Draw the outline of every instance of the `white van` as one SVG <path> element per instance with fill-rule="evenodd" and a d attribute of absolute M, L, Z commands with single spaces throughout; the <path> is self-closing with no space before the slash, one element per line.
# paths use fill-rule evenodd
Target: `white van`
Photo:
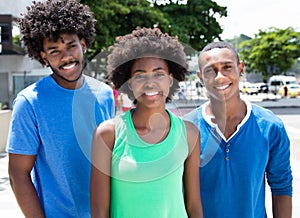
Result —
<path fill-rule="evenodd" d="M 269 77 L 268 85 L 269 91 L 270 92 L 276 94 L 277 94 L 280 87 L 291 84 L 297 84 L 296 77 L 292 76 L 276 75 Z"/>

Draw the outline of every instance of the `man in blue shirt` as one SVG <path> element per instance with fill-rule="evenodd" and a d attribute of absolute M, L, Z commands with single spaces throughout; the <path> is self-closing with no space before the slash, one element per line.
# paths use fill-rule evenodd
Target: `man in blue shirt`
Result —
<path fill-rule="evenodd" d="M 292 177 L 290 163 L 290 143 L 282 121 L 270 111 L 253 104 L 240 98 L 239 89 L 239 79 L 244 70 L 244 63 L 240 61 L 237 52 L 229 43 L 221 42 L 214 42 L 207 45 L 202 51 L 199 57 L 199 65 L 200 71 L 197 75 L 205 86 L 209 95 L 209 101 L 186 115 L 184 119 L 191 121 L 199 127 L 201 135 L 201 151 L 200 184 L 204 217 L 211 218 L 227 217 L 234 218 L 260 218 L 267 217 L 265 206 L 265 181 L 267 180 L 272 192 L 273 217 L 291 217 L 292 211 Z"/>
<path fill-rule="evenodd" d="M 90 159 L 92 135 L 96 126 L 105 120 L 112 118 L 114 109 L 112 89 L 107 85 L 83 74 L 85 65 L 84 56 L 88 47 L 92 44 L 95 34 L 95 20 L 90 9 L 74 0 L 49 0 L 41 2 L 34 2 L 23 18 L 19 20 L 20 29 L 23 36 L 22 40 L 28 51 L 28 55 L 37 60 L 43 65 L 51 68 L 53 73 L 21 91 L 16 98 L 14 102 L 7 149 L 9 153 L 9 173 L 11 185 L 19 205 L 25 217 L 67 217 L 90 218 L 89 189 L 91 165 Z"/>

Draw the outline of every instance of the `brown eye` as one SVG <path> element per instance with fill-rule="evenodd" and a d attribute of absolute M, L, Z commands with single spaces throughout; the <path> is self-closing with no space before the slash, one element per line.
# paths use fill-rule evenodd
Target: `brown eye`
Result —
<path fill-rule="evenodd" d="M 223 68 L 227 69 L 227 70 L 232 68 L 232 66 L 230 65 L 225 65 L 225 67 Z"/>
<path fill-rule="evenodd" d="M 60 52 L 57 50 L 53 50 L 48 53 L 51 55 L 56 55 Z"/>
<path fill-rule="evenodd" d="M 141 80 L 146 79 L 146 76 L 143 74 L 137 74 L 133 76 L 133 79 L 136 80 Z"/>
<path fill-rule="evenodd" d="M 206 68 L 204 71 L 204 73 L 209 74 L 214 73 L 215 72 L 213 68 L 209 67 L 210 68 Z"/>
<path fill-rule="evenodd" d="M 162 72 L 157 72 L 159 73 L 155 73 L 154 76 L 156 78 L 160 78 L 166 76 L 166 74 Z"/>

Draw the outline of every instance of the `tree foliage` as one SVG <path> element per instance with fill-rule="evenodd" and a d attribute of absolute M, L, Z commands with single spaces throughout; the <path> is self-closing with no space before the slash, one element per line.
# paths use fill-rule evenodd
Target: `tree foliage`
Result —
<path fill-rule="evenodd" d="M 217 39 L 221 40 L 220 35 L 223 31 L 217 20 L 218 16 L 219 17 L 227 16 L 227 12 L 226 7 L 219 6 L 216 2 L 209 0 L 188 0 L 186 4 L 173 3 L 162 5 L 158 5 L 159 0 L 155 1 L 155 0 L 151 2 L 163 12 L 166 17 L 170 23 L 168 27 L 165 31 L 172 35 L 177 35 L 181 42 L 183 42 L 187 44 L 196 50 L 200 50 L 208 43 L 213 41 Z"/>
<path fill-rule="evenodd" d="M 292 67 L 297 60 L 300 56 L 300 32 L 297 32 L 291 27 L 285 29 L 281 29 L 273 27 L 266 30 L 259 30 L 259 33 L 255 35 L 253 39 L 245 41 L 240 44 L 240 53 L 241 57 L 245 62 L 246 68 L 250 73 L 250 71 L 262 73 L 264 79 L 274 74 L 281 74 L 285 72 Z"/>
<path fill-rule="evenodd" d="M 158 27 L 164 32 L 166 32 L 173 36 L 178 36 L 180 41 L 192 47 L 191 51 L 185 51 L 190 54 L 192 51 L 199 50 L 203 48 L 205 44 L 212 41 L 217 38 L 220 39 L 220 34 L 222 33 L 222 29 L 218 23 L 216 17 L 227 16 L 226 7 L 221 7 L 211 0 L 188 0 L 186 4 L 179 4 L 179 1 L 173 1 L 166 5 L 158 5 L 156 1 L 140 0 L 81 0 L 80 2 L 89 6 L 93 12 L 97 21 L 96 32 L 96 38 L 93 47 L 88 52 L 88 59 L 93 59 L 93 67 L 102 68 L 93 71 L 105 71 L 105 54 L 108 47 L 113 44 L 115 37 L 127 34 L 131 32 L 137 27 Z"/>
<path fill-rule="evenodd" d="M 153 25 L 157 25 L 159 27 L 164 27 L 168 25 L 168 20 L 164 17 L 163 13 L 155 8 L 150 7 L 150 2 L 143 0 L 81 0 L 81 3 L 87 4 L 92 10 L 97 21 L 96 30 L 96 37 L 94 45 L 93 50 L 91 50 L 91 56 L 92 56 L 105 49 L 109 46 L 113 44 L 115 37 L 127 34 L 134 30 L 137 26 L 148 27 L 153 27 Z"/>
<path fill-rule="evenodd" d="M 216 18 L 220 17 L 227 16 L 226 7 L 219 6 L 218 4 L 210 0 L 188 0 L 186 4 L 179 4 L 181 1 L 173 1 L 165 5 L 158 5 L 157 1 L 137 0 L 81 0 L 81 3 L 89 5 L 97 20 L 97 34 L 94 47 L 96 52 L 106 48 L 114 42 L 115 37 L 129 33 L 138 26 L 145 27 L 151 27 L 156 26 L 162 29 L 163 32 L 167 32 L 171 35 L 177 35 L 180 41 L 192 46 L 194 49 L 199 50 L 203 48 L 207 43 L 212 41 L 217 38 L 220 39 L 220 35 L 223 31 Z"/>

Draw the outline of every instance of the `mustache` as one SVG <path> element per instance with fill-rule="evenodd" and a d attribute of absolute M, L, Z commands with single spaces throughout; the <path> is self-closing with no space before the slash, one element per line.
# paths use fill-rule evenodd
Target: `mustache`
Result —
<path fill-rule="evenodd" d="M 59 65 L 59 69 L 61 69 L 66 66 L 74 63 L 77 64 L 79 64 L 79 61 L 75 60 L 74 61 L 70 61 L 60 66 Z"/>

